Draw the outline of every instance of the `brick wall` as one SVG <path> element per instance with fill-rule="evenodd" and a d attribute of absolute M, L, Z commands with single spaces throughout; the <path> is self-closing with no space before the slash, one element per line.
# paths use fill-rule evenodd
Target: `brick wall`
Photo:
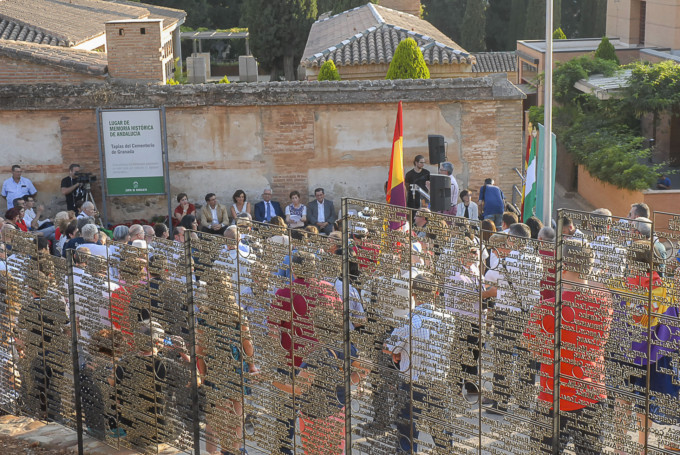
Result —
<path fill-rule="evenodd" d="M 378 2 L 381 6 L 415 15 L 420 17 L 421 0 L 381 0 Z"/>
<path fill-rule="evenodd" d="M 166 79 L 165 67 L 163 63 L 162 20 L 132 20 L 128 21 L 113 21 L 106 23 L 106 32 L 108 67 L 111 78 L 133 80 L 143 80 L 164 83 Z"/>
<path fill-rule="evenodd" d="M 21 60 L 4 57 L 0 57 L 0 84 L 6 85 L 23 84 L 40 84 L 45 83 L 68 84 L 80 84 L 86 82 L 104 82 L 104 77 L 89 76 L 46 65 L 39 65 Z"/>
<path fill-rule="evenodd" d="M 509 198 L 513 184 L 520 183 L 511 168 L 522 164 L 522 94 L 504 78 L 470 78 L 455 80 L 326 82 L 257 84 L 220 86 L 120 86 L 114 85 L 71 87 L 45 86 L 0 87 L 0 133 L 10 135 L 6 142 L 20 144 L 25 153 L 11 155 L 0 153 L 0 179 L 8 177 L 11 165 L 18 159 L 39 190 L 40 198 L 54 212 L 64 203 L 58 186 L 72 161 L 100 176 L 95 110 L 99 105 L 114 108 L 166 107 L 166 112 L 172 201 L 178 192 L 188 192 L 191 201 L 202 204 L 205 193 L 215 192 L 223 203 L 229 203 L 236 188 L 245 190 L 251 203 L 259 200 L 263 187 L 272 187 L 275 199 L 287 205 L 289 192 L 298 189 L 304 202 L 312 199 L 314 188 L 321 186 L 338 207 L 343 196 L 383 200 L 383 186 L 387 176 L 398 100 L 404 101 L 404 166 L 408 171 L 416 154 L 428 155 L 427 134 L 443 134 L 448 144 L 448 159 L 453 163 L 460 188 L 469 187 L 476 194 L 485 177 L 494 177 Z M 132 196 L 109 199 L 110 220 L 120 221 L 166 213 L 165 198 Z M 52 142 L 61 148 L 48 160 L 40 160 L 45 149 L 22 131 L 30 116 L 39 117 L 29 122 L 57 132 Z M 98 202 L 100 193 L 100 180 L 92 187 Z M 431 172 L 437 172 L 437 166 L 426 165 Z"/>

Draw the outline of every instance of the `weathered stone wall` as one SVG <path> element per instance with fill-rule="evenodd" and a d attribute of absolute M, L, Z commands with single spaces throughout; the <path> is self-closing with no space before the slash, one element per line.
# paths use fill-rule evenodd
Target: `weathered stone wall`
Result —
<path fill-rule="evenodd" d="M 523 94 L 502 76 L 443 80 L 322 82 L 175 86 L 128 86 L 105 84 L 64 87 L 55 85 L 0 87 L 0 176 L 7 178 L 12 164 L 19 163 L 37 186 L 41 200 L 55 210 L 65 205 L 58 186 L 71 161 L 79 163 L 88 171 L 100 174 L 96 119 L 96 108 L 135 108 L 164 106 L 166 110 L 172 200 L 180 190 L 188 193 L 192 201 L 203 203 L 204 194 L 213 190 L 223 203 L 230 203 L 234 190 L 244 188 L 250 201 L 257 202 L 265 185 L 274 188 L 275 199 L 287 204 L 289 191 L 297 188 L 306 200 L 317 186 L 323 186 L 329 198 L 338 201 L 343 195 L 381 200 L 388 169 L 398 100 L 404 101 L 404 142 L 405 169 L 410 169 L 415 154 L 428 155 L 427 134 L 443 134 L 448 142 L 448 159 L 453 162 L 461 189 L 467 186 L 476 191 L 486 177 L 494 177 L 510 198 L 512 185 L 520 182 L 511 167 L 522 167 L 521 131 Z M 119 221 L 166 213 L 163 197 L 113 197 L 109 202 L 110 220 Z M 95 197 L 101 197 L 100 181 L 94 186 Z M 436 173 L 436 165 L 427 167 Z"/>

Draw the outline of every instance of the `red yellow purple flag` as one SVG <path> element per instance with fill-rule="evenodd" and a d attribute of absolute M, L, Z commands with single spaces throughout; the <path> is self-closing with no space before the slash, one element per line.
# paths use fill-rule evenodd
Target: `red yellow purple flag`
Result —
<path fill-rule="evenodd" d="M 402 102 L 400 101 L 398 105 L 398 109 L 392 148 L 391 158 L 386 195 L 386 200 L 388 204 L 406 207 L 406 198 L 404 178 L 403 157 L 403 132 L 402 109 Z"/>

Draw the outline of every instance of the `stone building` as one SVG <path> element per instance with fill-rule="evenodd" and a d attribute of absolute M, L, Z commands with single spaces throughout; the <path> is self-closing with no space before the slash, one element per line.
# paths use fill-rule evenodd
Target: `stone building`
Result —
<path fill-rule="evenodd" d="M 170 86 L 101 84 L 0 86 L 0 175 L 9 175 L 11 164 L 21 164 L 27 177 L 32 179 L 49 212 L 65 206 L 59 185 L 71 162 L 79 162 L 86 171 L 100 175 L 99 146 L 97 132 L 97 108 L 112 109 L 165 107 L 171 197 L 185 191 L 193 202 L 201 203 L 207 192 L 215 192 L 225 204 L 238 187 L 246 191 L 249 201 L 257 202 L 264 187 L 273 187 L 275 199 L 287 204 L 290 190 L 301 191 L 305 203 L 316 187 L 323 186 L 329 199 L 339 201 L 344 196 L 384 200 L 383 186 L 387 177 L 398 101 L 403 100 L 405 169 L 409 169 L 416 154 L 428 155 L 427 134 L 442 134 L 447 141 L 448 160 L 453 163 L 460 188 L 469 187 L 476 194 L 485 177 L 495 177 L 507 195 L 512 195 L 512 185 L 520 182 L 512 167 L 521 167 L 522 93 L 504 77 L 387 81 L 291 82 L 286 83 Z M 109 220 L 121 221 L 167 213 L 165 198 L 157 196 L 112 197 L 109 203 Z M 92 185 L 96 200 L 101 201 L 101 177 Z M 427 166 L 433 173 L 437 166 Z"/>
<path fill-rule="evenodd" d="M 415 39 L 421 49 L 432 78 L 448 78 L 464 76 L 472 76 L 472 67 L 476 60 L 473 56 L 431 24 L 417 16 L 383 6 L 385 3 L 381 1 L 380 5 L 369 4 L 329 17 L 322 17 L 312 25 L 300 65 L 304 68 L 307 80 L 316 80 L 321 66 L 328 60 L 333 60 L 343 80 L 370 79 L 384 79 L 397 46 L 400 42 L 409 37 Z"/>
<path fill-rule="evenodd" d="M 174 58 L 180 55 L 180 26 L 184 21 L 187 14 L 183 11 L 128 1 L 78 0 L 2 0 L 0 4 L 0 84 L 11 84 L 104 82 L 108 78 L 159 83 L 164 83 L 174 69 Z"/>

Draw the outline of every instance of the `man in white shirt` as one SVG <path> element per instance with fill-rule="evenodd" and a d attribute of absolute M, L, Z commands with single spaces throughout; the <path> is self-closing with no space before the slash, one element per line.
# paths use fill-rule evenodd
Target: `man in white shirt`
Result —
<path fill-rule="evenodd" d="M 520 355 L 525 349 L 520 347 L 521 338 L 532 308 L 539 304 L 540 300 L 541 279 L 543 278 L 543 267 L 541 258 L 526 242 L 530 241 L 531 232 L 529 227 L 522 223 L 516 223 L 510 226 L 506 242 L 509 252 L 505 256 L 501 247 L 495 248 L 501 255 L 497 264 L 491 263 L 491 268 L 485 275 L 485 280 L 496 284 L 485 295 L 495 297 L 495 304 L 493 316 L 495 329 L 491 344 L 496 353 L 496 362 L 493 382 L 495 403 L 493 408 L 486 409 L 492 413 L 503 413 L 507 411 L 507 405 L 511 396 L 519 396 L 523 391 L 517 388 L 533 387 L 531 374 L 529 370 L 528 355 Z M 498 371 L 513 371 L 512 376 Z"/>
<path fill-rule="evenodd" d="M 401 373 L 397 380 L 398 395 L 405 392 L 407 397 L 402 406 L 397 423 L 397 429 L 399 433 L 399 448 L 404 451 L 414 453 L 418 452 L 418 441 L 419 432 L 416 421 L 425 406 L 438 406 L 427 393 L 427 388 L 438 383 L 443 387 L 448 385 L 445 380 L 446 374 L 444 347 L 450 342 L 449 336 L 454 327 L 450 315 L 436 309 L 430 302 L 434 301 L 436 287 L 425 278 L 419 278 L 412 283 L 412 293 L 415 305 L 410 320 L 404 325 L 395 328 L 384 346 L 384 352 L 390 355 Z M 409 382 L 404 381 L 405 375 L 411 377 Z M 443 447 L 440 443 L 436 443 L 437 447 Z M 419 387 L 411 387 L 415 383 Z"/>
<path fill-rule="evenodd" d="M 26 195 L 23 197 L 24 203 L 24 221 L 29 230 L 40 232 L 50 241 L 55 242 L 55 235 L 56 227 L 48 219 L 40 221 L 40 217 L 44 211 L 44 206 L 41 204 L 36 207 L 34 197 L 30 195 Z"/>
<path fill-rule="evenodd" d="M 462 216 L 457 214 L 457 203 L 459 191 L 459 187 L 456 179 L 454 175 L 454 168 L 452 163 L 447 161 L 448 162 L 442 162 L 439 166 L 439 174 L 444 175 L 449 175 L 451 182 L 451 205 L 450 209 L 442 213 L 446 214 Z"/>
<path fill-rule="evenodd" d="M 320 233 L 329 234 L 333 231 L 334 224 L 337 218 L 333 204 L 333 202 L 329 200 L 325 200 L 325 192 L 323 188 L 315 188 L 315 201 L 310 202 L 307 206 L 307 213 L 309 224 L 316 226 L 319 230 Z"/>
<path fill-rule="evenodd" d="M 77 218 L 90 217 L 95 217 L 97 213 L 96 210 L 94 203 L 90 201 L 85 201 L 81 207 L 81 212 L 82 213 L 78 214 Z"/>
<path fill-rule="evenodd" d="M 93 224 L 86 224 L 81 230 L 81 235 L 85 242 L 81 244 L 77 247 L 87 247 L 89 250 L 91 255 L 107 258 L 108 254 L 108 250 L 106 244 L 98 244 L 99 236 L 99 231 L 97 226 Z"/>
<path fill-rule="evenodd" d="M 4 181 L 0 195 L 6 199 L 7 203 L 7 210 L 13 208 L 13 203 L 14 199 L 22 197 L 26 195 L 36 196 L 37 192 L 32 182 L 28 179 L 21 176 L 22 172 L 21 166 L 17 165 L 12 165 L 12 176 Z"/>

